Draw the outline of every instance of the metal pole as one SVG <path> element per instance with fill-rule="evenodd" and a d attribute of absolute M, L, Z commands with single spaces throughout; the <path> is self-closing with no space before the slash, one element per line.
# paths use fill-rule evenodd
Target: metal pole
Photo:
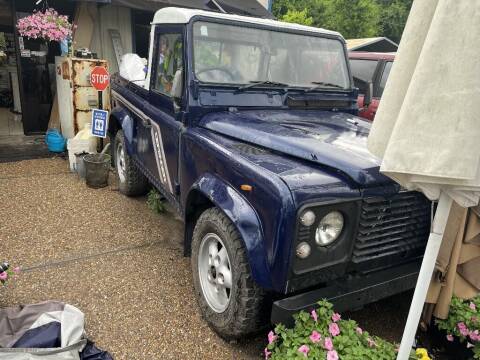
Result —
<path fill-rule="evenodd" d="M 397 356 L 397 360 L 407 360 L 410 355 L 426 298 L 428 290 L 441 244 L 451 207 L 452 203 L 452 199 L 445 193 L 441 192 L 437 209 L 434 219 L 432 229 L 428 241 L 412 301 L 401 343 L 399 351 Z"/>

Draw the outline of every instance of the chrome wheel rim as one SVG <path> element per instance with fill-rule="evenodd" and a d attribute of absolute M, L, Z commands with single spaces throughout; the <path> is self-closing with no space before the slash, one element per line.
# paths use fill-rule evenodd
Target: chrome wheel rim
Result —
<path fill-rule="evenodd" d="M 116 164 L 117 172 L 121 183 L 125 182 L 125 154 L 124 149 L 121 143 L 119 143 L 116 148 Z"/>
<path fill-rule="evenodd" d="M 207 233 L 203 238 L 200 244 L 198 259 L 198 271 L 203 295 L 208 304 L 213 311 L 220 313 L 225 311 L 229 304 L 231 294 L 232 282 L 232 275 L 230 262 L 228 254 L 223 242 L 218 235 L 211 233 Z"/>

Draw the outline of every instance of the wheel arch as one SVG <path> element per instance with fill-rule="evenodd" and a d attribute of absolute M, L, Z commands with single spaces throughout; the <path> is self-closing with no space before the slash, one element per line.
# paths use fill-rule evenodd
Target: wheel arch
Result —
<path fill-rule="evenodd" d="M 112 139 L 116 134 L 120 130 L 122 130 L 125 136 L 127 152 L 132 155 L 133 145 L 133 132 L 134 126 L 133 119 L 128 110 L 124 108 L 118 107 L 112 110 L 110 116 L 109 121 L 108 132 Z"/>
<path fill-rule="evenodd" d="M 185 256 L 189 256 L 191 252 L 191 246 L 194 226 L 202 212 L 211 207 L 216 207 L 226 215 L 236 228 L 240 235 L 248 255 L 248 260 L 254 281 L 262 287 L 267 289 L 272 287 L 270 274 L 270 270 L 267 264 L 266 252 L 264 247 L 263 234 L 261 223 L 254 209 L 244 197 L 235 189 L 227 183 L 215 176 L 210 174 L 206 174 L 193 185 L 186 199 L 185 206 L 185 223 L 184 252 Z"/>

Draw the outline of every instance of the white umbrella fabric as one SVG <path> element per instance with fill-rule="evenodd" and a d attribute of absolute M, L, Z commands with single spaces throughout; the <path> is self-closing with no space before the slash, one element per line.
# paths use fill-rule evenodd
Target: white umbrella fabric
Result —
<path fill-rule="evenodd" d="M 368 147 L 371 152 L 382 159 L 381 171 L 408 189 L 421 191 L 432 200 L 440 200 L 437 209 L 398 356 L 399 360 L 407 359 L 411 349 L 451 206 L 453 200 L 463 207 L 470 207 L 478 204 L 480 197 L 480 115 L 478 110 L 480 102 L 480 68 L 478 40 L 480 36 L 478 21 L 480 14 L 480 1 L 460 0 L 423 0 L 414 2 L 384 94 L 369 137 Z"/>

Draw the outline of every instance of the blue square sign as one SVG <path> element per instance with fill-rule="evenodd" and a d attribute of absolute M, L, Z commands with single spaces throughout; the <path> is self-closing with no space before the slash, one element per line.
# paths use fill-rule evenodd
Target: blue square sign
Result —
<path fill-rule="evenodd" d="M 107 134 L 108 124 L 108 111 L 97 109 L 93 109 L 92 114 L 92 135 L 98 137 L 106 138 Z"/>

